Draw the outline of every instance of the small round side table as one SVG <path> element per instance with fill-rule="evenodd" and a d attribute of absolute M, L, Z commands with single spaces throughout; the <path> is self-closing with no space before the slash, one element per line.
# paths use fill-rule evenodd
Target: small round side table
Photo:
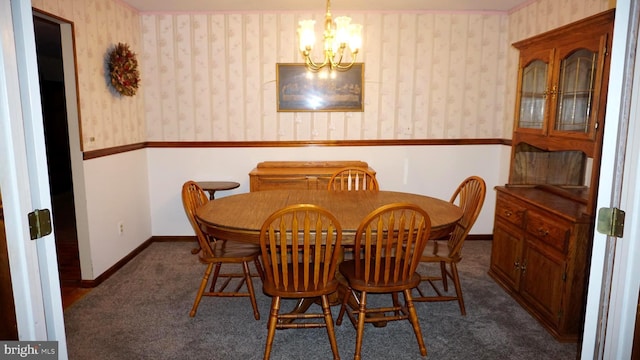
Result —
<path fill-rule="evenodd" d="M 237 188 L 241 185 L 237 182 L 227 181 L 202 181 L 197 183 L 201 188 L 209 193 L 210 200 L 214 200 L 214 195 L 216 191 L 229 190 Z"/>

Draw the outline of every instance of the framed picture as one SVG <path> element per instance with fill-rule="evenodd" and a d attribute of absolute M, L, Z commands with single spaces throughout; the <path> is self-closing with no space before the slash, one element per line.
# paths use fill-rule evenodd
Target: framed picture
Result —
<path fill-rule="evenodd" d="M 304 64 L 295 64 L 277 63 L 276 68 L 277 100 L 277 112 L 294 111 L 298 112 L 309 111 L 313 112 L 324 111 L 363 112 L 363 79 L 363 63 L 355 63 L 352 68 L 346 71 L 332 71 L 326 68 L 316 72 L 308 70 Z"/>

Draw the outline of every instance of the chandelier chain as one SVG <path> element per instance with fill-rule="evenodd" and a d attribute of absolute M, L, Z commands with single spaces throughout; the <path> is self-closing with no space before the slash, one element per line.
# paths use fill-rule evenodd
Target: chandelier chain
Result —
<path fill-rule="evenodd" d="M 330 0 L 326 0 L 326 11 L 323 36 L 324 36 L 324 50 L 323 48 L 324 59 L 320 62 L 316 62 L 311 58 L 311 54 L 315 41 L 315 20 L 303 20 L 299 22 L 298 33 L 300 40 L 300 50 L 304 58 L 307 68 L 313 71 L 318 71 L 328 65 L 332 70 L 345 71 L 351 68 L 355 62 L 362 43 L 361 33 L 362 27 L 360 24 L 351 24 L 351 18 L 344 16 L 339 17 L 333 20 L 331 12 Z M 351 54 L 350 61 L 343 63 L 346 48 L 349 47 Z"/>

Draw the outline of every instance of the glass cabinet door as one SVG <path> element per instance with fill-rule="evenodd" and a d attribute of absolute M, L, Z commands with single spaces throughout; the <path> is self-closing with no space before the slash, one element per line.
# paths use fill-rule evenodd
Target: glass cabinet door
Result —
<path fill-rule="evenodd" d="M 523 129 L 538 129 L 542 130 L 544 126 L 547 97 L 547 93 L 548 63 L 541 60 L 534 60 L 527 65 L 522 69 L 520 95 L 520 102 L 517 127 Z"/>
<path fill-rule="evenodd" d="M 586 49 L 581 49 L 574 52 L 562 60 L 560 66 L 560 73 L 558 81 L 557 98 L 554 129 L 557 131 L 583 133 L 588 133 L 589 129 L 589 122 L 594 96 L 594 88 L 596 77 L 597 53 Z"/>

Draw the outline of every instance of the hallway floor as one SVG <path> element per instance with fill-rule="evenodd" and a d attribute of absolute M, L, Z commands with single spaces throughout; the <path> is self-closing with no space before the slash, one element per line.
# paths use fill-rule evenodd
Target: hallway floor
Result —
<path fill-rule="evenodd" d="M 56 249 L 58 261 L 63 307 L 65 309 L 83 296 L 91 290 L 91 288 L 82 288 L 77 234 L 75 223 L 75 215 L 73 199 L 71 191 L 52 196 L 53 217 L 56 242 Z"/>

